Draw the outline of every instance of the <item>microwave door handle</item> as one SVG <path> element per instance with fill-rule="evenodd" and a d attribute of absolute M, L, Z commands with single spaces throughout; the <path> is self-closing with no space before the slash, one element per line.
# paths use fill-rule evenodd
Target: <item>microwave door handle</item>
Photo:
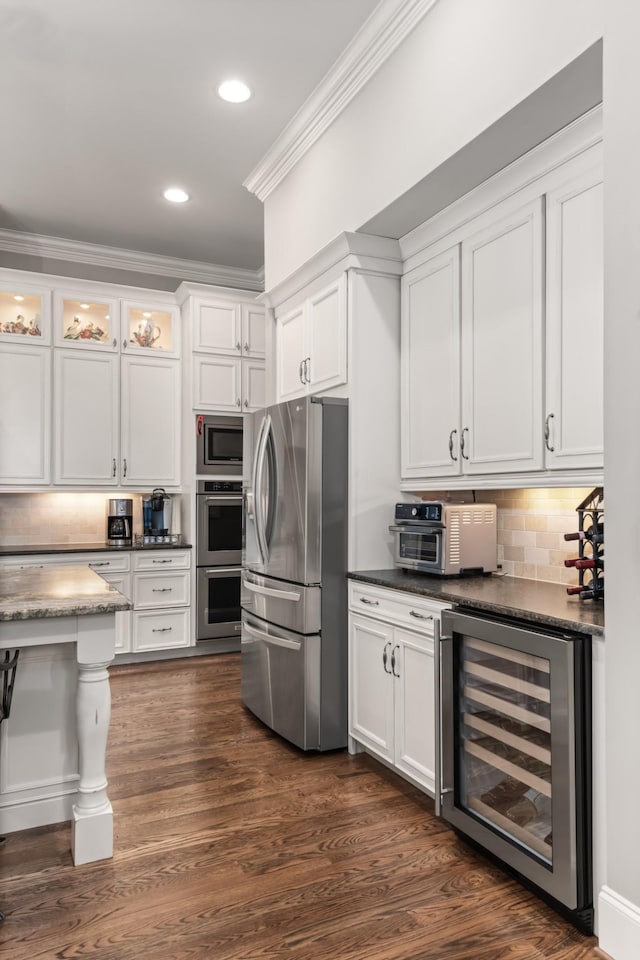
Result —
<path fill-rule="evenodd" d="M 265 520 L 263 506 L 263 488 L 265 456 L 271 419 L 269 414 L 265 415 L 261 429 L 256 452 L 254 479 L 254 507 L 256 534 L 260 554 L 263 565 L 267 564 L 268 554 L 265 529 Z"/>

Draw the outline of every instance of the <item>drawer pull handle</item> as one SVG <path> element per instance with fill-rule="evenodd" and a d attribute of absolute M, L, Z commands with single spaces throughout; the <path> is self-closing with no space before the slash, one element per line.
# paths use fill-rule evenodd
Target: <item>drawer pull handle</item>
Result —
<path fill-rule="evenodd" d="M 426 621 L 433 621 L 433 615 L 425 615 L 410 609 L 410 616 L 414 617 L 414 618 Z"/>
<path fill-rule="evenodd" d="M 377 600 L 372 600 L 365 597 L 360 597 L 360 602 L 361 602 L 367 605 L 374 606 L 379 606 L 379 601 Z"/>
<path fill-rule="evenodd" d="M 172 592 L 173 588 L 152 588 L 152 592 Z"/>
<path fill-rule="evenodd" d="M 173 627 L 164 627 L 162 628 L 154 628 L 153 627 L 152 632 L 168 632 L 172 631 Z"/>
<path fill-rule="evenodd" d="M 88 565 L 91 567 L 96 567 L 109 566 L 111 562 L 107 561 L 96 561 L 98 562 L 93 562 Z"/>
<path fill-rule="evenodd" d="M 157 564 L 161 564 L 172 563 L 171 559 L 163 559 L 157 560 L 159 559 L 154 559 L 153 558 L 152 563 Z"/>

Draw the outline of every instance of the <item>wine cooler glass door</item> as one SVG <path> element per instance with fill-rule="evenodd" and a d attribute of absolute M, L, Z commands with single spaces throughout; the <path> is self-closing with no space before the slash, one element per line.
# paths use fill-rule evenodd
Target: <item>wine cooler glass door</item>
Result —
<path fill-rule="evenodd" d="M 590 750 L 588 656 L 590 638 L 543 631 L 458 611 L 443 613 L 442 654 L 442 814 L 450 822 L 527 879 L 571 910 L 581 909 L 591 898 L 589 817 L 590 805 Z"/>

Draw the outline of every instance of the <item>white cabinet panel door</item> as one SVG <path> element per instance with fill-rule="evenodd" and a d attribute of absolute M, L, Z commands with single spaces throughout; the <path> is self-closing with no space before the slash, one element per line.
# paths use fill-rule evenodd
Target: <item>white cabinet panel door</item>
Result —
<path fill-rule="evenodd" d="M 350 629 L 350 735 L 379 755 L 391 761 L 394 754 L 393 677 L 391 673 L 391 658 L 393 631 L 392 627 L 352 615 Z"/>
<path fill-rule="evenodd" d="M 463 403 L 461 449 L 464 472 L 478 474 L 505 471 L 537 470 L 542 468 L 542 423 L 543 254 L 542 203 L 542 197 L 511 215 L 492 223 L 462 244 L 462 365 Z"/>
<path fill-rule="evenodd" d="M 601 165 L 547 195 L 547 331 L 546 354 L 547 391 L 546 414 L 546 463 L 549 468 L 602 467 L 603 460 L 603 190 Z"/>
<path fill-rule="evenodd" d="M 301 305 L 278 319 L 276 331 L 277 343 L 277 357 L 276 361 L 277 381 L 277 394 L 278 402 L 294 398 L 305 394 L 307 389 L 306 384 L 303 379 L 303 364 L 306 357 L 306 342 L 305 329 L 306 315 L 305 304 Z"/>
<path fill-rule="evenodd" d="M 208 301 L 196 299 L 193 306 L 193 350 L 207 352 L 239 356 L 241 349 L 241 332 L 240 305 L 236 303 Z"/>
<path fill-rule="evenodd" d="M 433 793 L 435 782 L 435 710 L 434 683 L 434 660 L 433 641 L 395 629 L 395 685 L 395 766 L 423 784 Z"/>
<path fill-rule="evenodd" d="M 242 409 L 243 413 L 253 412 L 265 406 L 265 366 L 264 361 L 247 360 L 242 359 Z"/>
<path fill-rule="evenodd" d="M 265 357 L 265 309 L 257 305 L 241 304 L 242 330 L 242 351 L 244 356 L 254 358 Z"/>
<path fill-rule="evenodd" d="M 347 379 L 347 276 L 343 273 L 336 281 L 309 298 L 307 307 L 308 341 L 306 376 L 310 392 L 316 392 L 346 383 Z"/>
<path fill-rule="evenodd" d="M 113 485 L 117 483 L 119 456 L 118 436 L 119 382 L 118 369 L 119 357 L 106 353 L 56 349 L 54 361 L 54 418 L 55 460 L 54 479 L 56 483 Z"/>
<path fill-rule="evenodd" d="M 51 384 L 51 350 L 47 347 L 32 347 L 2 343 L 0 347 L 0 484 L 47 484 L 50 480 L 50 448 L 51 426 L 50 396 Z"/>
<path fill-rule="evenodd" d="M 206 356 L 195 356 L 193 360 L 194 409 L 225 411 L 239 413 L 241 405 L 241 394 L 242 362 L 239 358 Z"/>
<path fill-rule="evenodd" d="M 130 356 L 122 359 L 122 441 L 121 445 L 122 465 L 121 483 L 125 484 L 142 484 L 154 486 L 178 486 L 180 481 L 180 362 L 175 360 Z"/>
<path fill-rule="evenodd" d="M 455 475 L 460 472 L 459 436 L 460 404 L 460 254 L 457 246 L 430 260 L 405 276 L 402 282 L 402 328 L 401 361 L 402 417 L 402 478 Z"/>

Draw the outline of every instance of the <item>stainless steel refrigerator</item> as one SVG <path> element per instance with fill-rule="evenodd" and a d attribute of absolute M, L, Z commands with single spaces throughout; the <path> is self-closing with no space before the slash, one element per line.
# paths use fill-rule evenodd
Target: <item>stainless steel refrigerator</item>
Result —
<path fill-rule="evenodd" d="M 346 399 L 305 397 L 264 409 L 245 421 L 244 480 L 244 507 L 241 650 L 243 703 L 266 725 L 302 749 L 322 751 L 344 747 L 347 741 L 347 500 L 348 408 Z"/>

